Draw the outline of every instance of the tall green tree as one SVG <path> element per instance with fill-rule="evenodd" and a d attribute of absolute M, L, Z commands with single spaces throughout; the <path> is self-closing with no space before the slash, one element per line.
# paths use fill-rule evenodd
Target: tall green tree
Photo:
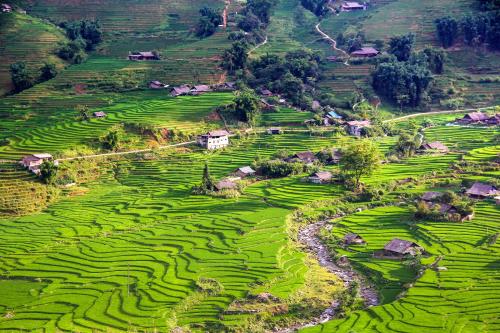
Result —
<path fill-rule="evenodd" d="M 249 89 L 246 89 L 241 91 L 237 92 L 236 96 L 233 102 L 230 106 L 230 108 L 235 114 L 238 120 L 250 123 L 253 123 L 257 114 L 261 112 L 260 101 L 253 91 Z"/>
<path fill-rule="evenodd" d="M 443 47 L 447 48 L 453 45 L 456 38 L 458 34 L 458 23 L 456 19 L 450 16 L 440 18 L 435 21 L 436 25 L 437 33 L 439 39 Z"/>
<path fill-rule="evenodd" d="M 215 182 L 210 173 L 208 163 L 205 163 L 200 189 L 205 192 L 211 191 L 215 190 Z"/>
<path fill-rule="evenodd" d="M 51 63 L 45 63 L 43 67 L 40 70 L 40 81 L 46 81 L 51 79 L 57 76 L 57 70 L 55 64 Z"/>
<path fill-rule="evenodd" d="M 411 33 L 406 35 L 393 37 L 389 43 L 389 53 L 393 54 L 399 61 L 407 61 L 410 57 L 413 48 L 415 43 L 415 35 Z"/>
<path fill-rule="evenodd" d="M 423 136 L 419 133 L 414 134 L 406 133 L 402 133 L 399 137 L 398 141 L 395 147 L 395 151 L 399 156 L 406 157 L 410 157 L 414 155 L 419 147 L 423 144 Z"/>
<path fill-rule="evenodd" d="M 15 88 L 15 92 L 20 92 L 33 86 L 33 78 L 29 74 L 25 62 L 17 62 L 10 65 L 11 79 L 13 83 Z"/>
<path fill-rule="evenodd" d="M 225 50 L 223 57 L 222 65 L 230 74 L 234 74 L 235 71 L 246 67 L 248 56 L 248 44 L 244 41 L 237 41 L 232 44 L 231 48 Z"/>
<path fill-rule="evenodd" d="M 349 144 L 342 148 L 342 156 L 340 160 L 340 170 L 345 178 L 353 181 L 356 189 L 358 189 L 360 184 L 360 180 L 362 176 L 369 176 L 376 170 L 379 168 L 381 161 L 380 153 L 377 147 L 373 141 L 368 139 L 361 140 L 357 140 Z"/>
<path fill-rule="evenodd" d="M 41 164 L 40 169 L 40 178 L 47 184 L 53 184 L 57 176 L 58 168 L 53 161 L 47 160 L 46 160 Z"/>

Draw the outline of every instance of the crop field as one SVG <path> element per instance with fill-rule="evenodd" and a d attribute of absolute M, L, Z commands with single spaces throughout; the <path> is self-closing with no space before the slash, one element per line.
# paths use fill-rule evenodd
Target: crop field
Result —
<path fill-rule="evenodd" d="M 154 92 L 132 93 L 128 95 L 121 95 L 121 100 L 117 100 L 110 105 L 93 108 L 90 112 L 103 111 L 108 115 L 105 119 L 92 119 L 88 121 L 81 121 L 76 119 L 78 115 L 71 109 L 61 109 L 54 112 L 48 117 L 39 116 L 23 122 L 23 130 L 19 130 L 19 121 L 14 119 L 1 125 L 6 130 L 2 132 L 2 138 L 9 140 L 8 144 L 0 147 L 0 159 L 17 159 L 28 153 L 34 153 L 42 151 L 52 153 L 61 153 L 66 150 L 94 142 L 114 125 L 126 122 L 150 125 L 160 128 L 173 129 L 187 133 L 200 132 L 207 128 L 220 126 L 219 122 L 203 122 L 215 106 L 227 103 L 233 98 L 231 93 L 213 93 L 200 96 L 190 96 L 174 98 L 166 96 L 167 92 L 155 91 Z"/>
<path fill-rule="evenodd" d="M 77 330 L 85 333 L 94 330 L 161 330 L 189 324 L 196 332 L 220 321 L 228 326 L 240 324 L 249 315 L 224 316 L 223 312 L 233 300 L 264 291 L 285 298 L 303 285 L 307 268 L 304 264 L 304 254 L 289 246 L 285 221 L 292 210 L 312 201 L 342 196 L 341 185 L 317 185 L 305 183 L 298 177 L 258 182 L 248 187 L 239 199 L 224 199 L 190 195 L 190 188 L 200 182 L 204 161 L 208 162 L 214 177 L 221 178 L 240 166 L 249 165 L 256 157 L 265 158 L 282 149 L 292 152 L 308 150 L 317 151 L 324 147 L 338 145 L 335 138 L 305 134 L 264 135 L 238 139 L 225 151 L 209 153 L 185 150 L 162 154 L 152 160 L 137 158 L 101 163 L 101 180 L 86 185 L 90 190 L 83 195 L 63 198 L 39 213 L 22 217 L 4 217 L 0 226 L 0 295 L 0 313 L 10 314 L 0 319 L 0 330 Z M 484 203 L 478 208 L 477 217 L 470 223 L 447 225 L 426 222 L 413 228 L 404 222 L 407 212 L 404 208 L 380 208 L 359 213 L 340 221 L 334 232 L 358 231 L 368 239 L 369 247 L 347 254 L 358 266 L 377 272 L 382 278 L 381 291 L 387 304 L 355 313 L 343 321 L 336 320 L 325 324 L 324 329 L 339 327 L 346 330 L 377 326 L 385 328 L 419 320 L 418 325 L 425 325 L 420 316 L 432 314 L 425 324 L 437 331 L 436 315 L 440 298 L 454 300 L 446 312 L 446 328 L 461 324 L 473 328 L 498 325 L 491 310 L 495 304 L 495 280 L 491 278 L 497 268 L 495 246 L 474 248 L 474 244 L 499 229 L 494 217 L 499 211 L 492 203 Z M 369 254 L 394 235 L 420 241 L 433 255 L 445 254 L 442 264 L 450 270 L 440 274 L 428 270 L 404 299 L 392 302 L 404 283 L 412 280 L 413 276 L 395 261 L 368 261 Z M 365 182 L 382 182 L 446 170 L 449 164 L 459 158 L 459 154 L 452 153 L 445 156 L 416 157 L 404 163 L 387 164 Z M 428 130 L 427 137 L 444 133 L 440 139 L 456 149 L 472 150 L 478 159 L 498 154 L 499 150 L 489 143 L 495 132 L 484 129 L 466 129 L 471 133 L 459 139 L 463 129 L 441 126 Z M 214 278 L 224 287 L 221 292 L 211 295 L 201 292 L 195 284 L 201 278 Z M 3 193 L 7 193 L 20 172 L 4 167 L 1 186 Z M 120 119 L 120 112 L 129 112 L 127 106 L 118 104 L 103 109 L 110 114 L 109 122 Z M 466 299 L 475 299 L 484 292 L 490 293 L 490 300 L 468 305 L 461 304 Z M 383 138 L 379 143 L 382 151 L 388 151 L 395 138 Z M 463 270 L 458 268 L 478 257 L 482 264 Z M 191 100 L 196 103 L 204 97 L 187 97 L 183 104 Z M 429 302 L 436 305 L 434 310 L 421 307 Z M 73 132 L 85 130 L 72 124 Z M 38 184 L 24 176 L 26 184 Z M 177 99 L 166 99 L 161 102 L 176 103 Z M 471 233 L 467 242 L 460 235 Z M 436 283 L 440 284 L 442 291 L 436 290 Z"/>
<path fill-rule="evenodd" d="M 29 70 L 32 75 L 37 76 L 39 68 L 44 61 L 49 61 L 55 63 L 60 67 L 64 67 L 64 62 L 53 54 L 58 42 L 66 41 L 66 37 L 62 31 L 42 20 L 25 15 L 16 13 L 9 13 L 0 15 L 0 57 L 2 60 L 0 63 L 0 96 L 3 95 L 13 89 L 10 77 L 9 68 L 12 63 L 19 61 L 25 61 Z"/>
<path fill-rule="evenodd" d="M 498 206 L 491 202 L 481 202 L 476 209 L 476 216 L 472 221 L 464 223 L 423 222 L 415 225 L 409 222 L 409 215 L 407 209 L 395 207 L 379 208 L 362 212 L 339 221 L 334 228 L 334 234 L 341 236 L 348 232 L 356 232 L 362 235 L 367 242 L 367 247 L 351 247 L 352 251 L 342 251 L 353 263 L 377 278 L 382 288 L 382 294 L 387 301 L 393 300 L 404 284 L 412 279 L 399 261 L 376 259 L 371 258 L 373 251 L 379 250 L 392 238 L 397 237 L 414 241 L 421 245 L 433 256 L 442 255 L 443 259 L 439 262 L 439 266 L 446 267 L 446 271 L 438 271 L 427 269 L 424 274 L 402 298 L 393 302 L 354 313 L 344 320 L 334 320 L 322 326 L 303 330 L 303 332 L 350 332 L 354 331 L 373 332 L 494 332 L 500 330 L 500 323 L 497 310 L 500 305 L 499 282 L 498 276 L 499 266 L 498 257 L 500 249 L 498 244 L 489 244 L 490 237 L 500 231 L 498 216 L 500 212 Z"/>

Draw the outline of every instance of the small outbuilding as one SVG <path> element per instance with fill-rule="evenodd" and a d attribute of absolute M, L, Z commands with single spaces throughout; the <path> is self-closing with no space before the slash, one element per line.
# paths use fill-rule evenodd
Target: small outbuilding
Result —
<path fill-rule="evenodd" d="M 488 184 L 477 182 L 473 184 L 471 188 L 466 191 L 466 194 L 473 198 L 477 198 L 482 199 L 495 196 L 499 193 L 498 189 L 494 186 Z"/>
<path fill-rule="evenodd" d="M 149 86 L 150 89 L 164 89 L 169 87 L 169 85 L 167 84 L 165 84 L 157 80 L 153 81 L 150 81 Z"/>
<path fill-rule="evenodd" d="M 364 120 L 362 121 L 348 121 L 347 124 L 347 130 L 349 134 L 356 136 L 361 136 L 363 128 L 371 127 L 371 122 L 368 120 Z"/>
<path fill-rule="evenodd" d="M 188 85 L 180 85 L 182 86 L 173 87 L 171 91 L 171 96 L 175 97 L 189 94 L 191 90 L 191 87 Z"/>
<path fill-rule="evenodd" d="M 323 184 L 331 182 L 333 175 L 331 172 L 327 171 L 319 171 L 314 173 L 308 177 L 308 181 L 312 183 L 319 184 Z"/>
<path fill-rule="evenodd" d="M 260 93 L 262 96 L 269 97 L 273 96 L 273 94 L 270 90 L 266 89 L 262 89 L 261 88 Z"/>
<path fill-rule="evenodd" d="M 442 143 L 438 141 L 436 141 L 434 142 L 426 143 L 422 145 L 419 149 L 422 151 L 436 151 L 442 153 L 447 153 L 449 152 L 449 148 L 445 145 Z"/>
<path fill-rule="evenodd" d="M 359 235 L 354 233 L 349 233 L 344 236 L 344 242 L 346 245 L 357 244 L 364 244 L 366 243 L 363 238 Z"/>
<path fill-rule="evenodd" d="M 427 201 L 433 201 L 443 196 L 445 194 L 441 192 L 429 191 L 427 192 L 425 192 L 421 197 L 422 200 Z"/>
<path fill-rule="evenodd" d="M 384 255 L 392 257 L 402 257 L 407 255 L 414 256 L 424 252 L 424 248 L 413 242 L 396 238 L 395 238 L 385 245 L 384 250 Z"/>
<path fill-rule="evenodd" d="M 282 134 L 283 132 L 281 128 L 282 127 L 271 127 L 266 130 L 267 134 L 274 135 L 278 134 Z"/>
<path fill-rule="evenodd" d="M 146 52 L 135 52 L 129 53 L 128 58 L 128 59 L 133 61 L 152 60 L 160 60 L 160 56 L 159 55 L 154 53 L 155 52 L 148 51 L 144 51 Z"/>
<path fill-rule="evenodd" d="M 344 2 L 341 7 L 341 10 L 344 11 L 350 11 L 365 10 L 366 8 L 366 6 L 361 4 L 357 2 L 349 1 L 351 2 Z"/>
<path fill-rule="evenodd" d="M 40 153 L 38 154 L 34 154 L 23 157 L 23 158 L 19 163 L 30 171 L 38 175 L 40 172 L 40 166 L 46 161 L 54 161 L 54 165 L 58 165 L 58 161 L 53 159 L 53 155 L 46 153 Z"/>
<path fill-rule="evenodd" d="M 96 111 L 98 112 L 93 112 L 93 117 L 96 118 L 104 118 L 108 115 L 104 112 L 102 111 Z"/>
<path fill-rule="evenodd" d="M 215 184 L 215 187 L 217 191 L 219 191 L 231 189 L 236 189 L 238 184 L 233 181 L 227 179 L 223 179 Z"/>
<path fill-rule="evenodd" d="M 10 5 L 6 4 L 1 4 L 0 7 L 2 12 L 4 13 L 8 13 L 12 12 L 12 7 Z"/>
<path fill-rule="evenodd" d="M 354 51 L 351 54 L 351 56 L 356 57 L 374 57 L 381 53 L 380 52 L 380 51 L 372 47 L 362 47 L 361 49 Z"/>
<path fill-rule="evenodd" d="M 300 161 L 300 162 L 309 164 L 315 162 L 317 159 L 314 153 L 308 151 L 306 152 L 300 152 L 293 155 L 287 160 L 292 161 Z"/>
<path fill-rule="evenodd" d="M 249 166 L 243 166 L 245 167 L 241 167 L 236 170 L 235 169 L 234 175 L 238 177 L 243 178 L 255 175 L 256 171 L 254 170 Z"/>
<path fill-rule="evenodd" d="M 191 89 L 190 94 L 195 95 L 199 95 L 210 92 L 213 90 L 207 85 L 196 85 L 192 88 L 194 89 Z"/>

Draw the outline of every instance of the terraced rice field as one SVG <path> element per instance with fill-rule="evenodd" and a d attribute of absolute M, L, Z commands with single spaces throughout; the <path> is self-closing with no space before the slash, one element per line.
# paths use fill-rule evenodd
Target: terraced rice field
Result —
<path fill-rule="evenodd" d="M 0 57 L 2 60 L 0 63 L 0 95 L 4 95 L 14 88 L 11 82 L 9 69 L 11 64 L 20 61 L 26 61 L 29 72 L 36 78 L 39 74 L 39 69 L 45 61 L 56 63 L 60 69 L 64 66 L 64 62 L 54 55 L 58 43 L 66 40 L 64 33 L 50 24 L 42 20 L 25 15 L 16 13 L 3 13 L 0 17 Z"/>
<path fill-rule="evenodd" d="M 499 264 L 498 259 L 500 248 L 497 244 L 489 244 L 490 237 L 500 231 L 498 206 L 491 202 L 478 203 L 475 220 L 461 224 L 451 223 L 422 222 L 415 225 L 409 223 L 409 213 L 405 208 L 391 207 L 374 209 L 359 213 L 338 222 L 333 232 L 340 237 L 349 231 L 361 234 L 367 242 L 367 247 L 351 247 L 351 251 L 343 251 L 355 265 L 376 277 L 386 301 L 392 301 L 401 290 L 403 285 L 413 278 L 399 261 L 372 258 L 373 251 L 379 250 L 392 238 L 397 237 L 417 242 L 424 247 L 434 258 L 439 255 L 444 256 L 438 266 L 446 267 L 446 271 L 436 271 L 428 268 L 424 274 L 401 299 L 362 311 L 357 311 L 344 320 L 335 320 L 317 327 L 303 330 L 303 332 L 382 332 L 495 332 L 500 330 L 500 322 L 497 309 L 500 304 Z"/>
<path fill-rule="evenodd" d="M 1 125 L 5 130 L 2 134 L 2 138 L 10 140 L 8 144 L 0 147 L 0 159 L 16 159 L 28 153 L 33 153 L 42 151 L 52 153 L 61 153 L 65 150 L 92 143 L 102 135 L 114 125 L 122 123 L 134 123 L 154 125 L 160 128 L 173 129 L 187 133 L 200 132 L 210 127 L 218 127 L 222 125 L 217 122 L 204 122 L 213 108 L 219 105 L 228 103 L 232 98 L 232 93 L 213 93 L 200 96 L 190 96 L 174 98 L 168 96 L 166 92 L 156 91 L 152 92 L 141 92 L 124 95 L 109 106 L 96 107 L 90 111 L 104 111 L 108 116 L 104 119 L 92 119 L 88 121 L 76 120 L 77 115 L 74 110 L 63 108 L 51 113 L 49 117 L 38 116 L 23 122 L 22 130 L 19 130 L 19 121 L 15 119 L 6 122 Z"/>

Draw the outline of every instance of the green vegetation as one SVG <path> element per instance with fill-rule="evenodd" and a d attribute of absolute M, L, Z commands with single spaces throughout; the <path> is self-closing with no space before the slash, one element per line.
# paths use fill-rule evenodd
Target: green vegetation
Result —
<path fill-rule="evenodd" d="M 214 34 L 217 28 L 222 22 L 222 18 L 220 14 L 215 10 L 211 8 L 207 7 L 203 7 L 199 12 L 201 16 L 196 27 L 196 35 L 201 38 L 210 36 Z"/>

